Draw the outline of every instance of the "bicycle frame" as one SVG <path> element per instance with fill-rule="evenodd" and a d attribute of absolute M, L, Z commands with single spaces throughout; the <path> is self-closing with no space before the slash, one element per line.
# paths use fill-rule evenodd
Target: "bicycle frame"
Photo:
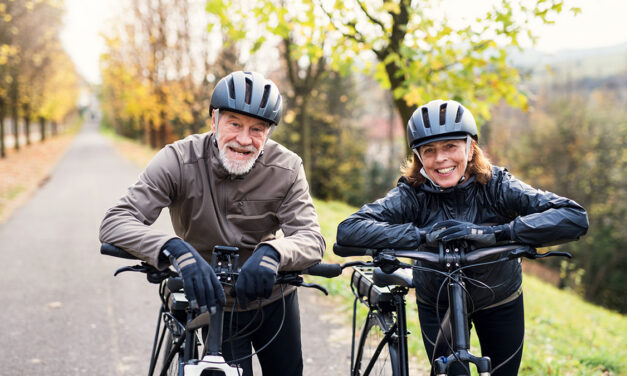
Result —
<path fill-rule="evenodd" d="M 500 262 L 524 257 L 534 259 L 552 256 L 572 257 L 568 252 L 551 251 L 543 254 L 538 254 L 534 248 L 523 244 L 505 244 L 487 248 L 477 249 L 465 254 L 466 243 L 456 247 L 439 243 L 439 253 L 420 250 L 407 250 L 379 249 L 334 245 L 334 252 L 341 257 L 360 256 L 373 256 L 373 262 L 369 265 L 377 265 L 386 273 L 392 276 L 395 271 L 401 268 L 412 268 L 412 265 L 402 262 L 397 258 L 408 258 L 442 266 L 447 270 L 450 318 L 452 342 L 449 342 L 453 353 L 447 357 L 441 357 L 435 360 L 432 365 L 434 373 L 438 376 L 446 376 L 451 365 L 458 362 L 475 364 L 480 376 L 488 376 L 492 373 L 490 357 L 478 357 L 469 353 L 470 345 L 469 341 L 470 333 L 468 323 L 468 310 L 462 270 L 473 265 L 477 265 L 481 262 Z M 396 279 L 392 277 L 387 280 L 377 281 L 376 286 L 392 285 L 404 283 L 403 278 Z M 407 348 L 406 336 L 403 340 L 402 363 L 402 368 L 407 369 Z M 361 302 L 371 307 L 370 296 L 359 291 L 355 294 Z M 365 284 L 368 295 L 373 287 Z M 402 319 L 404 328 L 404 305 L 399 312 L 403 312 Z M 384 345 L 383 343 L 378 349 L 375 360 Z M 368 296 L 368 301 L 364 301 L 360 296 Z M 425 269 L 440 272 L 436 269 L 425 267 Z M 351 370 L 353 370 L 353 359 L 351 359 Z M 407 329 L 400 331 L 405 335 Z M 404 285 L 412 287 L 411 283 Z M 351 286 L 355 283 L 353 279 Z"/>
<path fill-rule="evenodd" d="M 434 361 L 433 365 L 435 376 L 444 376 L 448 374 L 448 369 L 456 362 L 461 362 L 465 364 L 474 363 L 480 376 L 489 376 L 491 373 L 491 361 L 489 357 L 477 357 L 469 352 L 470 346 L 470 331 L 467 319 L 468 315 L 467 306 L 466 295 L 463 281 L 459 273 L 452 273 L 447 287 L 449 296 L 450 317 L 452 340 L 453 353 L 446 357 L 440 357 Z"/>
<path fill-rule="evenodd" d="M 153 376 L 159 357 L 159 353 L 168 332 L 172 334 L 173 345 L 165 356 L 160 375 L 164 374 L 178 353 L 178 376 L 199 376 L 205 371 L 221 371 L 227 376 L 242 376 L 242 370 L 235 366 L 228 365 L 221 354 L 222 327 L 224 312 L 222 307 L 218 307 L 213 315 L 205 314 L 194 317 L 187 308 L 188 302 L 183 292 L 169 292 L 166 302 L 165 281 L 159 290 L 162 302 L 156 329 L 148 375 Z M 198 339 L 196 331 L 208 325 L 210 334 L 202 353 L 205 354 L 200 360 L 194 359 L 194 348 Z M 186 312 L 186 321 L 185 325 L 176 318 L 176 313 Z M 165 326 L 161 329 L 161 321 Z M 183 350 L 181 355 L 181 346 Z M 179 342 L 184 339 L 183 343 Z"/>

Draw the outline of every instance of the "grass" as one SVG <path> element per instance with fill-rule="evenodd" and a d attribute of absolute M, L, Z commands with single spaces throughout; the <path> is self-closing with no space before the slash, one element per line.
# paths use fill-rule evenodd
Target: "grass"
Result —
<path fill-rule="evenodd" d="M 569 291 L 560 290 L 533 277 L 525 275 L 523 285 L 525 301 L 525 317 L 526 331 L 525 344 L 520 375 L 602 375 L 606 376 L 619 375 L 627 375 L 627 318 L 619 314 L 588 303 Z M 328 244 L 324 262 L 345 262 L 348 260 L 332 254 L 332 246 L 335 240 L 337 224 L 358 209 L 342 203 L 331 201 L 314 200 L 321 226 L 321 231 Z M 346 271 L 342 277 L 329 280 L 321 278 L 310 279 L 325 286 L 331 294 L 329 299 L 335 307 L 333 311 L 342 316 L 341 321 L 350 326 L 353 298 L 349 285 L 350 272 Z M 425 370 L 428 366 L 424 352 L 418 324 L 416 305 L 412 296 L 408 299 L 407 314 L 409 321 L 410 340 L 409 347 L 413 366 Z M 144 167 L 156 151 L 110 135 L 120 153 L 131 157 L 139 166 Z M 479 352 L 477 339 L 473 332 L 471 340 L 474 352 Z M 360 308 L 358 315 L 363 318 L 366 310 Z"/>

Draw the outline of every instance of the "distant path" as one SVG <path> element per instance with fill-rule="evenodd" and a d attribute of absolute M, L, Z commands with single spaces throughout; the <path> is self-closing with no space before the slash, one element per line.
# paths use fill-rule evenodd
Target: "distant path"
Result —
<path fill-rule="evenodd" d="M 48 182 L 23 206 L 0 227 L 0 257 L 2 265 L 0 300 L 3 304 L 0 313 L 2 328 L 0 339 L 0 376 L 39 375 L 146 375 L 158 307 L 156 286 L 148 284 L 142 275 L 129 273 L 113 278 L 112 273 L 118 267 L 129 263 L 99 255 L 98 228 L 103 215 L 137 178 L 140 169 L 115 153 L 108 140 L 98 133 L 96 122 L 88 122 L 54 170 Z M 300 289 L 305 369 L 305 376 L 347 375 L 350 349 L 349 334 L 342 326 L 328 323 L 328 317 L 332 316 L 330 307 L 317 292 Z M 170 227 L 168 219 L 163 217 L 154 225 L 166 230 Z"/>

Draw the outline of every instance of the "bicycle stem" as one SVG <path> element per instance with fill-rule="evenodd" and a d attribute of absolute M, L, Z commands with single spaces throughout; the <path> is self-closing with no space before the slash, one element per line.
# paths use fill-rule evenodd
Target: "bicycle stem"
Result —
<path fill-rule="evenodd" d="M 211 315 L 209 325 L 209 329 L 208 333 L 213 335 L 208 335 L 207 342 L 207 351 L 206 351 L 208 355 L 220 355 L 222 348 L 222 335 L 223 329 L 224 311 L 222 306 L 218 306 L 215 313 Z"/>

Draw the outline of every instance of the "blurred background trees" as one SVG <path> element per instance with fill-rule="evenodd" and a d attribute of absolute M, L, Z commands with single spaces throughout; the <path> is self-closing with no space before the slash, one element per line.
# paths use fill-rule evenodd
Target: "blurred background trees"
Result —
<path fill-rule="evenodd" d="M 5 119 L 10 119 L 14 149 L 19 150 L 21 139 L 15 136 L 20 133 L 25 134 L 25 144 L 31 143 L 32 124 L 36 122 L 39 126 L 37 132 L 41 140 L 45 139 L 49 123 L 53 132 L 56 132 L 56 125 L 62 123 L 70 115 L 76 112 L 79 92 L 79 78 L 72 62 L 62 47 L 59 40 L 59 31 L 62 25 L 62 1 L 53 0 L 28 1 L 0 1 L 0 156 L 4 157 L 6 153 L 5 136 Z"/>
<path fill-rule="evenodd" d="M 624 288 L 627 283 L 627 257 L 624 250 L 627 245 L 627 236 L 624 230 L 627 217 L 627 91 L 627 66 L 619 67 L 615 74 L 597 74 L 588 77 L 578 69 L 567 69 L 568 77 L 532 84 L 537 95 L 532 99 L 533 112 L 525 113 L 501 106 L 494 110 L 494 118 L 483 129 L 490 154 L 497 163 L 505 165 L 514 173 L 533 185 L 574 199 L 587 209 L 591 230 L 579 241 L 556 247 L 572 252 L 574 256 L 570 262 L 554 266 L 560 273 L 561 285 L 573 288 L 588 300 L 623 312 L 627 311 Z M 622 56 L 627 56 L 625 49 Z"/>

